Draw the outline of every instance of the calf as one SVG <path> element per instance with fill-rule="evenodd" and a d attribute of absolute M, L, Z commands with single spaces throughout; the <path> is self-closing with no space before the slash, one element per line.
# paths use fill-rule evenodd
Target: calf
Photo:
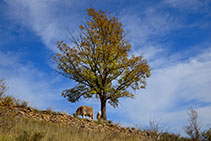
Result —
<path fill-rule="evenodd" d="M 80 114 L 84 119 L 84 116 L 89 116 L 89 119 L 90 117 L 93 121 L 94 117 L 94 111 L 92 107 L 86 106 L 80 106 L 73 115 L 74 116 L 78 117 Z"/>

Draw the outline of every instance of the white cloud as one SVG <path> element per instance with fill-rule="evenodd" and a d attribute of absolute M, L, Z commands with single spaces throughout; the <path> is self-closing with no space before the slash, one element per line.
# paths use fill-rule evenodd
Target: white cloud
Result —
<path fill-rule="evenodd" d="M 132 45 L 132 49 L 133 49 L 131 53 L 137 55 L 141 55 L 149 62 L 150 66 L 153 66 L 153 69 L 162 66 L 164 66 L 166 62 L 168 60 L 164 57 L 169 56 L 170 48 L 167 42 L 163 43 L 159 42 L 165 40 L 166 37 L 167 39 L 168 34 L 172 32 L 172 31 L 181 27 L 182 26 L 178 18 L 173 16 L 168 12 L 161 10 L 162 8 L 160 3 L 157 4 L 153 5 L 152 5 L 144 9 L 143 12 L 133 13 L 130 12 L 132 11 L 123 11 L 120 17 L 120 19 L 122 22 L 126 31 L 129 31 L 128 37 Z"/>
<path fill-rule="evenodd" d="M 151 118 L 167 123 L 167 126 L 174 130 L 175 129 L 184 135 L 183 128 L 187 122 L 188 117 L 187 115 L 187 111 L 191 106 L 198 111 L 202 128 L 206 128 L 211 123 L 209 119 L 211 119 L 210 111 L 211 107 L 211 96 L 209 92 L 211 91 L 211 57 L 210 43 L 206 43 L 198 46 L 192 47 L 193 50 L 187 50 L 171 54 L 170 46 L 167 43 L 163 44 L 159 42 L 175 29 L 180 29 L 188 27 L 195 23 L 187 25 L 181 21 L 184 21 L 183 17 L 173 17 L 167 13 L 163 13 L 161 9 L 164 5 L 162 3 L 157 5 L 150 7 L 142 14 L 139 13 L 135 14 L 126 13 L 122 14 L 121 20 L 126 29 L 130 31 L 129 35 L 132 46 L 136 48 L 132 53 L 137 55 L 141 55 L 148 60 L 150 65 L 152 68 L 152 75 L 148 82 L 148 87 L 144 90 L 136 91 L 137 95 L 134 100 L 127 99 L 121 100 L 121 104 L 117 113 L 124 117 L 128 121 L 126 125 L 129 123 L 133 126 L 134 123 L 143 126 L 149 125 L 149 121 Z M 188 8 L 188 6 L 194 9 L 200 7 L 197 3 L 192 3 L 192 5 L 188 5 L 189 0 L 176 3 L 176 1 L 171 1 L 172 3 L 175 2 L 175 6 L 182 8 L 182 4 Z"/>
<path fill-rule="evenodd" d="M 191 22 L 187 22 L 187 12 L 181 11 L 183 12 L 176 13 L 167 10 L 164 8 L 174 6 L 179 8 L 183 8 L 183 6 L 190 9 L 195 7 L 198 13 L 204 13 L 205 17 L 209 17 L 210 10 L 208 10 L 209 5 L 207 1 L 202 2 L 198 0 L 186 0 L 182 1 L 174 0 L 166 0 L 159 2 L 154 4 L 154 3 L 145 7 L 140 11 L 134 11 L 130 9 L 123 10 L 120 15 L 120 19 L 124 26 L 124 30 L 129 31 L 128 37 L 132 45 L 132 54 L 141 55 L 148 60 L 150 65 L 153 66 L 153 69 L 158 67 L 165 66 L 171 64 L 168 62 L 174 63 L 175 60 L 183 59 L 188 56 L 190 56 L 189 51 L 183 49 L 183 56 L 180 51 L 179 53 L 174 52 L 174 56 L 170 54 L 172 50 L 176 47 L 172 45 L 173 39 L 171 39 L 172 34 L 176 33 L 178 31 L 185 31 L 188 29 L 195 27 L 199 28 L 204 28 L 208 29 L 207 22 L 202 19 L 203 23 L 199 20 Z M 197 9 L 203 6 L 203 9 Z M 171 55 L 171 58 L 165 58 Z M 191 46 L 192 49 L 197 47 Z"/>
<path fill-rule="evenodd" d="M 76 25 L 80 18 L 79 14 L 75 11 L 73 12 L 68 9 L 71 9 L 73 4 L 74 0 L 66 0 L 64 1 L 54 0 L 5 0 L 5 1 L 7 4 L 7 8 L 5 12 L 9 18 L 13 20 L 17 23 L 30 29 L 38 35 L 41 39 L 44 44 L 49 48 L 54 51 L 56 51 L 56 42 L 59 40 L 63 40 L 67 39 L 67 32 L 66 28 L 69 27 L 72 29 L 74 29 Z M 59 8 L 63 8 L 62 10 Z"/>
<path fill-rule="evenodd" d="M 135 100 L 131 100 L 127 99 L 120 101 L 123 103 L 119 109 L 121 115 L 127 115 L 126 117 L 136 124 L 144 125 L 148 125 L 150 119 L 154 118 L 163 121 L 167 123 L 169 127 L 174 128 L 178 131 L 184 132 L 181 130 L 187 122 L 187 114 L 188 108 L 192 107 L 196 109 L 199 113 L 200 121 L 202 127 L 204 128 L 211 124 L 210 120 L 211 118 L 210 112 L 211 108 L 211 93 L 210 95 L 211 87 L 211 57 L 210 59 L 211 52 L 209 47 L 202 53 L 197 56 L 189 58 L 189 61 L 183 62 L 176 62 L 173 64 L 160 68 L 158 68 L 152 71 L 152 76 L 148 81 L 148 85 L 146 90 L 141 90 L 136 92 L 137 94 Z"/>
<path fill-rule="evenodd" d="M 10 66 L 12 66 L 17 60 L 21 60 L 20 59 L 19 55 L 13 54 L 10 52 L 5 53 L 1 52 L 0 53 L 0 58 L 1 62 L 0 60 L 0 65 L 5 67 Z M 8 56 L 14 56 L 12 58 L 8 59 Z"/>
<path fill-rule="evenodd" d="M 0 77 L 1 77 L 5 78 L 7 86 L 9 87 L 7 94 L 11 95 L 17 98 L 28 101 L 30 105 L 39 108 L 44 109 L 48 107 L 53 106 L 53 108 L 57 108 L 60 109 L 60 107 L 54 107 L 57 105 L 64 104 L 68 101 L 61 97 L 61 92 L 65 87 L 70 86 L 71 86 L 71 83 L 61 84 L 61 78 L 54 72 L 53 71 L 48 73 L 47 74 L 41 71 L 32 64 L 34 63 L 24 60 L 23 62 L 22 58 L 24 55 L 24 53 L 6 52 L 0 52 L 0 57 L 1 61 L 0 66 Z"/>
<path fill-rule="evenodd" d="M 122 11 L 120 18 L 121 22 L 122 21 L 126 31 L 129 31 L 129 38 L 132 43 L 132 45 L 139 48 L 143 46 L 144 45 L 148 44 L 152 45 L 156 41 L 161 38 L 163 38 L 163 36 L 167 34 L 171 31 L 179 27 L 181 25 L 179 25 L 177 17 L 172 16 L 169 12 L 163 11 L 160 6 L 156 4 L 146 8 L 141 12 L 136 13 L 138 12 L 131 13 L 132 10 L 128 11 Z"/>
<path fill-rule="evenodd" d="M 196 9 L 201 8 L 206 5 L 207 5 L 208 2 L 209 4 L 209 0 L 202 1 L 200 0 L 181 0 L 183 1 L 179 0 L 164 0 L 163 2 L 171 6 L 171 7 L 187 10 L 198 10 Z"/>

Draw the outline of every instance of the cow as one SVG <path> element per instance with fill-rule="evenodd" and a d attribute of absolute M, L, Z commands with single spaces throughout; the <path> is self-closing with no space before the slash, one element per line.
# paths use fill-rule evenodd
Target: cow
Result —
<path fill-rule="evenodd" d="M 89 119 L 90 117 L 93 121 L 94 117 L 94 111 L 92 107 L 86 106 L 80 106 L 73 115 L 74 117 L 78 117 L 80 114 L 84 120 L 84 116 L 89 116 Z"/>
<path fill-rule="evenodd" d="M 97 120 L 100 120 L 101 118 L 101 111 L 98 111 L 97 116 L 96 115 Z"/>

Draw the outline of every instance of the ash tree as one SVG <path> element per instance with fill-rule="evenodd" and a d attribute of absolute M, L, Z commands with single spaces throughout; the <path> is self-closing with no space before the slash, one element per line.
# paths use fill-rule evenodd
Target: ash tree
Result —
<path fill-rule="evenodd" d="M 83 98 L 96 98 L 100 100 L 101 104 L 101 119 L 107 120 L 106 110 L 106 106 L 107 102 L 114 107 L 118 107 L 119 98 L 124 97 L 128 97 L 133 98 L 134 96 L 132 89 L 134 90 L 146 87 L 146 78 L 150 77 L 150 68 L 146 60 L 144 60 L 142 56 L 137 56 L 133 55 L 129 56 L 128 53 L 131 49 L 131 46 L 125 38 L 125 33 L 123 29 L 121 24 L 116 17 L 110 15 L 101 10 L 98 11 L 92 8 L 91 8 L 86 10 L 88 15 L 85 23 L 79 26 L 79 31 L 77 36 L 75 36 L 70 32 L 71 47 L 67 45 L 64 41 L 57 42 L 57 46 L 60 51 L 53 57 L 57 64 L 58 72 L 68 78 L 73 80 L 78 83 L 75 87 L 63 91 L 61 96 L 63 96 L 73 103 Z"/>

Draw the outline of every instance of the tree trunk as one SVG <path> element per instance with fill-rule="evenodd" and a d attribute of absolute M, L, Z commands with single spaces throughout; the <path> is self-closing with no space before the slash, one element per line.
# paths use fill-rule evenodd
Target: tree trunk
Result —
<path fill-rule="evenodd" d="M 106 100 L 105 99 L 101 99 L 101 113 L 102 113 L 101 117 L 103 120 L 107 120 L 106 109 Z"/>

